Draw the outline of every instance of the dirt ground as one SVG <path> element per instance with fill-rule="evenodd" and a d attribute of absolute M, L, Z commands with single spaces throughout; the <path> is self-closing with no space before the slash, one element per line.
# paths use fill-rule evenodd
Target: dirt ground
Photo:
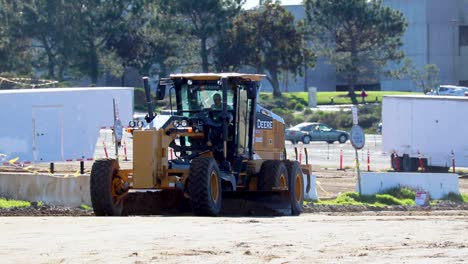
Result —
<path fill-rule="evenodd" d="M 359 215 L 344 215 L 304 214 L 298 217 L 126 217 L 121 218 L 69 217 L 0 217 L 0 253 L 3 263 L 201 263 L 398 263 L 466 263 L 468 256 L 468 213 L 464 212 L 448 212 L 443 215 L 424 215 L 414 216 L 408 215 L 392 216 L 367 212 Z"/>
<path fill-rule="evenodd" d="M 225 213 L 219 217 L 194 217 L 190 214 L 117 217 L 92 217 L 92 211 L 35 204 L 29 209 L 0 210 L 0 218 L 0 247 L 1 263 L 191 263 L 411 263 L 466 263 L 468 259 L 468 205 L 446 203 L 437 207 L 391 207 L 384 209 L 351 206 L 347 207 L 307 206 L 304 213 L 298 217 L 282 216 L 266 212 L 253 212 L 249 209 L 240 214 L 232 215 Z M 342 192 L 353 191 L 355 184 L 355 172 L 319 169 L 313 173 L 317 176 L 317 192 L 321 199 L 331 198 Z M 463 175 L 460 179 L 460 191 L 468 194 L 468 178 Z M 58 168 L 73 171 L 77 168 Z"/>

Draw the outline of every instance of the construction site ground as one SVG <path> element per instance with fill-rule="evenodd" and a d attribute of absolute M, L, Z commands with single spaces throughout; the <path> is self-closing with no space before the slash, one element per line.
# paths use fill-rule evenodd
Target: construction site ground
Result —
<path fill-rule="evenodd" d="M 33 203 L 32 207 L 25 209 L 0 210 L 0 220 L 0 253 L 3 263 L 205 263 L 354 263 L 358 262 L 367 263 L 466 263 L 468 256 L 468 207 L 463 204 L 446 202 L 437 206 L 420 207 L 416 206 L 408 207 L 396 206 L 379 209 L 363 206 L 324 206 L 308 205 L 300 216 L 279 216 L 273 213 L 250 208 L 248 203 L 239 206 L 245 210 L 234 215 L 224 212 L 220 217 L 194 217 L 190 213 L 123 217 L 93 217 L 92 211 Z M 318 198 L 325 199 L 335 197 L 340 193 L 355 190 L 355 172 L 351 170 L 341 171 L 316 167 Z M 77 172 L 76 165 L 56 164 L 56 170 L 71 173 Z M 468 178 L 463 175 L 460 179 L 460 191 L 468 194 Z"/>

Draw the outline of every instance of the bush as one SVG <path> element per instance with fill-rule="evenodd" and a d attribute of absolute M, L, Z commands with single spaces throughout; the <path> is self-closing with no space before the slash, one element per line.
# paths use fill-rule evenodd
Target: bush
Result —
<path fill-rule="evenodd" d="M 399 199 L 409 199 L 414 200 L 416 195 L 416 192 L 413 190 L 407 187 L 402 188 L 396 187 L 385 190 L 383 193 L 388 194 Z"/>
<path fill-rule="evenodd" d="M 294 106 L 294 109 L 297 111 L 303 111 L 304 110 L 304 106 L 302 104 L 298 103 Z"/>
<path fill-rule="evenodd" d="M 305 108 L 303 113 L 305 116 L 310 115 L 314 112 L 309 108 Z"/>
<path fill-rule="evenodd" d="M 295 121 L 297 124 L 301 123 L 305 121 L 304 116 L 300 115 L 296 115 L 295 117 Z"/>

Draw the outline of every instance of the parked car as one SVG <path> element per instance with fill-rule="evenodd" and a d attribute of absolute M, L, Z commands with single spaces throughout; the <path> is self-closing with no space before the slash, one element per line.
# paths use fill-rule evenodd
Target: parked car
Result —
<path fill-rule="evenodd" d="M 344 131 L 334 129 L 325 124 L 320 123 L 316 123 L 304 122 L 306 123 L 301 123 L 291 128 L 287 129 L 286 128 L 285 139 L 290 141 L 294 144 L 300 141 L 307 145 L 311 141 L 325 141 L 331 144 L 336 141 L 340 143 L 345 143 L 349 138 L 349 134 Z"/>
<path fill-rule="evenodd" d="M 382 134 L 382 122 L 378 123 L 376 130 L 378 134 Z"/>
<path fill-rule="evenodd" d="M 451 85 L 440 85 L 436 90 L 432 90 L 426 94 L 429 95 L 434 95 L 453 96 L 465 96 L 465 95 L 468 91 L 468 87 Z"/>

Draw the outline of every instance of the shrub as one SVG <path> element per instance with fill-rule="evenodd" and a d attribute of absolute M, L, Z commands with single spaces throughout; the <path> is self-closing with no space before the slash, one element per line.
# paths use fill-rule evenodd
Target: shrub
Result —
<path fill-rule="evenodd" d="M 303 111 L 304 110 L 304 106 L 302 104 L 298 103 L 294 106 L 294 109 L 297 111 Z"/>
<path fill-rule="evenodd" d="M 305 108 L 303 113 L 305 116 L 310 115 L 314 112 L 309 108 Z"/>
<path fill-rule="evenodd" d="M 387 194 L 388 194 L 399 199 L 409 199 L 414 200 L 416 195 L 416 192 L 413 190 L 407 187 L 399 188 L 400 187 L 395 187 L 386 190 L 382 193 Z"/>
<path fill-rule="evenodd" d="M 295 117 L 295 121 L 297 125 L 298 124 L 301 123 L 305 121 L 304 116 L 300 115 L 296 115 Z"/>

